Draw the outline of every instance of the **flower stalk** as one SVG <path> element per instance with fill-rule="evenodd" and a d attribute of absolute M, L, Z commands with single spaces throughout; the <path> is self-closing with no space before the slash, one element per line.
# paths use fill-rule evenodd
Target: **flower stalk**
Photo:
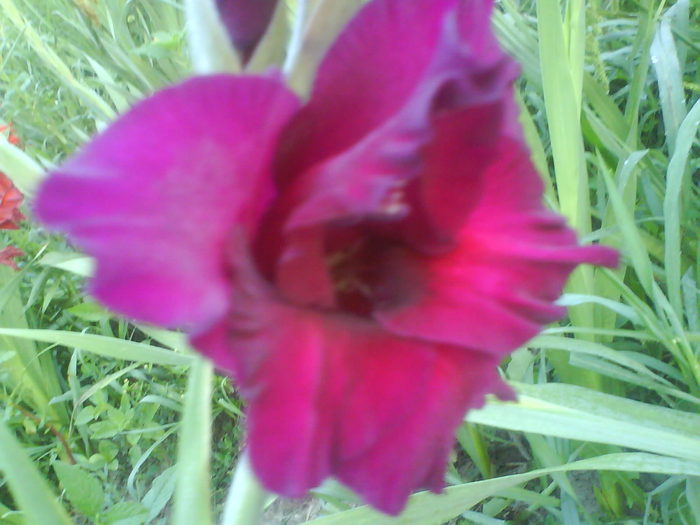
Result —
<path fill-rule="evenodd" d="M 305 23 L 308 13 L 308 0 L 299 0 L 298 5 L 292 25 L 292 31 L 288 46 L 286 58 L 282 68 L 285 76 L 289 76 L 296 64 L 302 47 L 304 33 L 306 24 Z"/>
<path fill-rule="evenodd" d="M 232 483 L 227 496 L 221 525 L 253 525 L 259 523 L 264 510 L 267 497 L 267 493 L 260 484 L 252 471 L 248 455 L 244 452 L 241 456 L 235 471 Z"/>

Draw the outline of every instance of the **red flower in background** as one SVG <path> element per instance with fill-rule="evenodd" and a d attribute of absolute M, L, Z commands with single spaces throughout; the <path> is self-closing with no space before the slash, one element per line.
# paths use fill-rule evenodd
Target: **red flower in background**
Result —
<path fill-rule="evenodd" d="M 201 77 L 162 91 L 135 107 L 48 178 L 38 197 L 36 212 L 46 224 L 64 231 L 99 262 L 91 291 L 107 305 L 141 321 L 187 328 L 194 346 L 235 377 L 248 403 L 249 449 L 254 470 L 267 488 L 288 496 L 300 496 L 330 475 L 339 478 L 380 510 L 397 514 L 412 491 L 422 487 L 440 491 L 454 432 L 468 410 L 481 405 L 486 392 L 510 395 L 495 368 L 502 358 L 566 312 L 555 304 L 571 271 L 580 263 L 615 265 L 616 253 L 604 247 L 581 247 L 563 219 L 542 206 L 542 183 L 532 164 L 518 124 L 512 90 L 518 67 L 500 50 L 490 30 L 490 0 L 371 0 L 349 24 L 321 64 L 310 100 L 302 105 L 276 75 Z"/>
<path fill-rule="evenodd" d="M 23 197 L 22 193 L 16 188 L 12 182 L 4 173 L 0 172 L 0 229 L 18 229 L 18 222 L 24 219 L 24 217 L 19 210 Z M 24 252 L 13 246 L 8 246 L 0 250 L 0 264 L 6 265 L 15 270 L 19 270 L 13 258 L 24 255 Z"/>
<path fill-rule="evenodd" d="M 7 137 L 8 142 L 16 146 L 21 146 L 21 142 L 19 138 L 16 134 L 12 123 L 5 125 L 0 125 L 0 133 L 8 132 Z"/>
<path fill-rule="evenodd" d="M 15 270 L 19 270 L 19 269 L 16 263 L 13 259 L 24 255 L 23 251 L 13 246 L 8 246 L 0 250 L 0 264 L 7 266 Z"/>
<path fill-rule="evenodd" d="M 16 188 L 12 182 L 4 173 L 0 172 L 0 229 L 18 229 L 17 223 L 25 218 L 20 211 L 19 208 L 23 201 L 23 194 Z"/>

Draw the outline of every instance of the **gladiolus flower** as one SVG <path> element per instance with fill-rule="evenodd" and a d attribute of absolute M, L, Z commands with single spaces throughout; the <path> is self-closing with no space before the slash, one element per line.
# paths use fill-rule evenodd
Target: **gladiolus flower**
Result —
<path fill-rule="evenodd" d="M 18 229 L 17 223 L 25 218 L 19 209 L 24 198 L 21 192 L 16 188 L 12 182 L 4 173 L 0 172 L 0 229 Z"/>
<path fill-rule="evenodd" d="M 24 255 L 23 251 L 13 246 L 8 246 L 0 250 L 0 264 L 8 266 L 14 270 L 19 270 L 19 269 L 16 263 L 13 259 L 16 257 L 20 257 Z"/>
<path fill-rule="evenodd" d="M 578 247 L 573 230 L 541 204 L 543 189 L 521 135 L 512 94 L 518 67 L 499 48 L 490 30 L 490 0 L 374 0 L 365 5 L 335 42 L 319 69 L 310 99 L 303 105 L 276 74 L 257 76 L 212 76 L 192 79 L 141 102 L 50 176 L 38 195 L 37 214 L 47 225 L 62 230 L 99 261 L 91 292 L 111 308 L 142 321 L 186 328 L 194 346 L 237 380 L 248 407 L 249 450 L 254 471 L 268 489 L 295 498 L 333 475 L 381 511 L 397 514 L 415 488 L 440 490 L 455 431 L 468 410 L 480 406 L 486 393 L 510 395 L 495 368 L 502 358 L 566 312 L 555 304 L 571 271 L 580 263 L 615 265 L 616 253 L 604 247 Z"/>

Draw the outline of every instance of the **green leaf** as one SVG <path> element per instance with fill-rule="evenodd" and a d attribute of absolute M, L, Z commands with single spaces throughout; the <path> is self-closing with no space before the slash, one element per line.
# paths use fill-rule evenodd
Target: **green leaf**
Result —
<path fill-rule="evenodd" d="M 697 431 L 700 426 L 700 415 L 656 406 L 622 398 L 571 385 L 559 384 L 525 385 L 515 385 L 519 395 L 518 403 L 489 401 L 483 409 L 470 411 L 468 418 L 470 422 L 516 431 L 529 432 L 563 438 L 616 445 L 700 462 L 700 436 Z"/>
<path fill-rule="evenodd" d="M 309 92 L 319 64 L 326 52 L 341 30 L 362 5 L 362 0 L 345 0 L 341 2 L 334 0 L 319 0 L 313 3 L 306 1 L 305 9 L 301 9 L 301 3 L 294 16 L 300 18 L 293 28 L 292 41 L 288 47 L 288 54 L 283 68 L 288 75 L 288 85 L 297 93 L 305 95 Z M 298 48 L 292 44 L 296 37 L 303 37 L 298 43 Z M 302 30 L 301 35 L 296 34 L 300 26 Z"/>
<path fill-rule="evenodd" d="M 38 352 L 32 341 L 11 339 L 0 334 L 0 356 L 6 352 L 14 353 L 14 357 L 5 361 L 3 365 L 3 371 L 6 375 L 5 384 L 14 390 L 22 401 L 29 404 L 38 415 L 51 417 L 54 421 L 63 423 L 69 421 L 63 404 L 50 404 L 50 400 L 62 394 L 58 370 L 51 356 L 47 353 Z M 23 331 L 28 325 L 23 297 L 18 287 L 19 280 L 10 268 L 0 265 L 0 323 L 0 327 L 14 327 Z"/>
<path fill-rule="evenodd" d="M 117 503 L 99 516 L 101 519 L 100 523 L 107 525 L 141 525 L 147 522 L 148 510 L 142 504 L 132 501 L 123 501 Z"/>
<path fill-rule="evenodd" d="M 486 498 L 496 495 L 507 489 L 524 483 L 541 476 L 576 470 L 605 470 L 687 475 L 696 476 L 700 475 L 700 463 L 641 453 L 622 453 L 602 456 L 578 461 L 555 467 L 536 470 L 530 472 L 448 487 L 442 496 L 423 491 L 411 497 L 405 510 L 399 517 L 394 518 L 383 515 L 365 506 L 306 522 L 302 525 L 439 525 L 461 514 Z"/>
<path fill-rule="evenodd" d="M 71 272 L 84 277 L 89 277 L 94 274 L 95 262 L 93 258 L 74 252 L 49 252 L 39 260 L 39 264 L 56 268 Z"/>
<path fill-rule="evenodd" d="M 6 140 L 4 136 L 0 135 L 0 171 L 6 174 L 13 182 L 26 196 L 31 197 L 34 195 L 35 189 L 43 178 L 44 170 L 28 155 L 23 151 Z"/>
<path fill-rule="evenodd" d="M 603 161 L 599 159 L 600 171 L 604 179 L 607 188 L 610 201 L 617 223 L 622 235 L 624 245 L 637 275 L 646 293 L 651 297 L 652 291 L 653 272 L 650 259 L 639 230 L 634 221 L 633 211 L 627 208 L 621 192 L 616 186 L 607 170 Z"/>
<path fill-rule="evenodd" d="M 86 301 L 66 309 L 66 311 L 83 320 L 90 322 L 97 322 L 107 320 L 111 315 L 97 303 L 90 301 Z"/>
<path fill-rule="evenodd" d="M 150 488 L 143 498 L 142 503 L 148 510 L 148 521 L 152 520 L 158 515 L 171 499 L 175 490 L 177 467 L 175 466 L 169 468 L 155 478 Z"/>
<path fill-rule="evenodd" d="M 84 425 L 92 421 L 96 417 L 95 410 L 95 406 L 88 406 L 82 408 L 77 414 L 74 421 L 75 425 Z"/>
<path fill-rule="evenodd" d="M 63 84 L 80 97 L 85 104 L 94 110 L 99 117 L 106 120 L 112 120 L 116 115 L 114 109 L 94 91 L 74 76 L 70 69 L 57 53 L 51 48 L 25 19 L 13 0 L 0 0 L 0 5 L 4 13 L 23 35 L 25 39 L 45 65 L 52 70 L 55 75 Z"/>
<path fill-rule="evenodd" d="M 252 470 L 247 453 L 239 455 L 235 473 L 227 497 L 220 525 L 238 525 L 259 523 L 268 495 Z"/>
<path fill-rule="evenodd" d="M 671 21 L 668 16 L 664 16 L 659 25 L 650 49 L 651 61 L 657 76 L 660 101 L 669 151 L 673 151 L 676 144 L 676 137 L 680 125 L 686 115 L 686 111 L 682 73 L 672 32 Z"/>
<path fill-rule="evenodd" d="M 209 361 L 201 358 L 195 358 L 190 370 L 178 445 L 177 479 L 174 509 L 172 520 L 173 525 L 207 525 L 211 523 L 210 492 L 211 412 L 211 400 L 213 376 L 213 366 Z"/>
<path fill-rule="evenodd" d="M 43 476 L 36 468 L 16 439 L 6 426 L 4 422 L 0 421 L 0 471 L 4 473 L 4 478 L 8 485 L 17 506 L 24 514 L 26 524 L 74 525 L 65 510 L 57 501 Z"/>
<path fill-rule="evenodd" d="M 25 522 L 22 517 L 22 513 L 17 511 L 12 510 L 0 503 L 0 525 L 25 525 Z"/>
<path fill-rule="evenodd" d="M 684 180 L 688 178 L 689 171 L 687 167 L 690 151 L 696 137 L 700 123 L 700 99 L 693 106 L 679 127 L 677 138 L 667 170 L 667 185 L 663 204 L 665 235 L 665 254 L 664 258 L 669 299 L 678 316 L 682 315 L 681 284 L 681 241 L 683 209 L 682 197 L 684 184 Z"/>
<path fill-rule="evenodd" d="M 163 365 L 189 365 L 192 361 L 192 356 L 166 350 L 149 345 L 105 336 L 67 331 L 34 329 L 14 329 L 0 328 L 0 335 L 26 339 L 65 346 L 71 348 L 76 348 L 107 357 L 125 360 Z"/>
<path fill-rule="evenodd" d="M 569 57 L 577 61 L 573 64 L 567 57 L 567 51 L 576 45 L 567 45 L 566 36 L 574 38 L 573 34 L 565 34 L 566 27 L 561 18 L 559 0 L 542 0 L 537 3 L 538 27 L 541 71 L 545 105 L 554 162 L 558 194 L 561 211 L 577 229 L 582 229 L 582 220 L 588 220 L 587 195 L 586 169 L 580 122 L 580 100 L 577 96 L 581 88 L 579 67 L 577 50 L 572 49 Z"/>
<path fill-rule="evenodd" d="M 554 167 L 556 186 L 560 211 L 580 234 L 588 234 L 591 229 L 589 190 L 581 122 L 581 117 L 585 40 L 585 14 L 582 0 L 563 2 L 559 0 L 539 0 L 536 5 L 542 89 Z M 571 367 L 565 355 L 554 351 L 549 357 L 563 381 L 601 389 L 601 377 L 587 370 Z M 577 293 L 593 293 L 593 269 L 584 266 L 576 270 L 569 280 L 568 290 Z M 569 310 L 573 325 L 592 326 L 594 322 L 594 312 L 592 307 L 585 304 Z M 567 4 L 566 19 L 562 21 L 561 8 L 563 3 Z"/>
<path fill-rule="evenodd" d="M 68 499 L 77 511 L 87 517 L 96 517 L 104 502 L 104 492 L 101 483 L 92 475 L 87 472 L 77 465 L 71 465 L 61 462 L 54 462 L 53 467 Z"/>
<path fill-rule="evenodd" d="M 686 482 L 686 497 L 692 514 L 696 523 L 700 523 L 700 478 L 688 478 Z"/>
<path fill-rule="evenodd" d="M 241 68 L 240 60 L 236 52 L 233 48 L 228 34 L 221 20 L 214 0 L 185 0 L 185 9 L 187 21 L 187 34 L 191 57 L 195 71 L 200 74 L 223 73 L 238 73 Z"/>

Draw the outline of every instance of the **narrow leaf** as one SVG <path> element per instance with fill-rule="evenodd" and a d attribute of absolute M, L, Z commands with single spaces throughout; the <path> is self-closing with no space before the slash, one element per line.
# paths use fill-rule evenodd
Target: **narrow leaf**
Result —
<path fill-rule="evenodd" d="M 212 523 L 210 504 L 211 493 L 210 486 L 211 410 L 211 391 L 213 379 L 213 366 L 209 361 L 202 359 L 195 359 L 190 370 L 179 440 L 175 500 L 172 522 L 175 525 L 207 525 Z"/>
<path fill-rule="evenodd" d="M 3 473 L 18 507 L 23 511 L 26 518 L 25 523 L 32 524 L 72 525 L 73 523 L 64 509 L 60 506 L 41 473 L 37 470 L 16 439 L 6 426 L 4 422 L 0 421 L 0 469 Z"/>

